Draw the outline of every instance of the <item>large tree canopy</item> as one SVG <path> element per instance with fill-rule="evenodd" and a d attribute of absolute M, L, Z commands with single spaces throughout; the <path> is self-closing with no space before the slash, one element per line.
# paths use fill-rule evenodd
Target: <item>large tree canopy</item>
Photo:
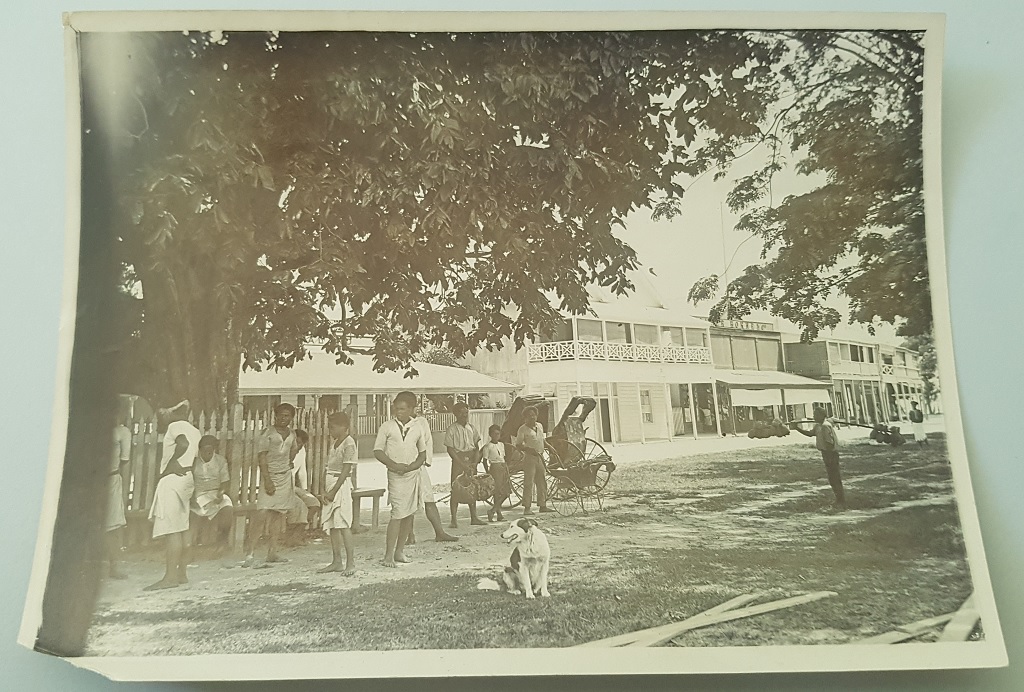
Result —
<path fill-rule="evenodd" d="M 188 396 L 204 407 L 216 407 L 234 396 L 238 367 L 288 366 L 315 340 L 345 360 L 355 337 L 368 337 L 379 367 L 400 367 L 428 344 L 445 344 L 457 354 L 512 338 L 518 345 L 556 318 L 556 307 L 579 313 L 589 306 L 585 286 L 592 281 L 625 292 L 636 254 L 612 232 L 627 213 L 681 191 L 675 178 L 692 156 L 681 149 L 703 130 L 724 142 L 754 136 L 778 81 L 770 69 L 779 46 L 724 32 L 476 34 L 137 34 L 113 64 L 132 64 L 132 73 L 113 80 L 100 69 L 112 46 L 109 35 L 83 35 L 84 62 L 95 93 L 84 110 L 85 137 L 103 138 L 113 155 L 119 214 L 113 219 L 127 289 L 141 322 L 128 325 L 116 347 L 125 355 L 125 387 L 160 400 Z"/>
<path fill-rule="evenodd" d="M 824 299 L 831 295 L 848 300 L 851 321 L 900 323 L 901 333 L 909 336 L 931 332 L 931 307 L 925 239 L 922 145 L 922 101 L 924 53 L 919 32 L 868 32 L 784 32 L 767 38 L 786 47 L 778 69 L 782 97 L 768 112 L 759 133 L 743 141 L 734 140 L 720 163 L 723 176 L 730 157 L 759 146 L 763 163 L 754 173 L 740 177 L 726 199 L 731 210 L 743 213 L 737 227 L 763 242 L 762 262 L 749 266 L 723 288 L 716 274 L 694 285 L 689 299 L 697 301 L 719 298 L 710 311 L 713 321 L 727 315 L 736 318 L 764 309 L 800 325 L 805 339 L 814 339 L 821 328 L 837 326 L 843 315 Z M 807 177 L 807 189 L 780 199 L 773 192 L 773 180 L 787 167 Z M 706 146 L 720 152 L 722 144 L 712 139 Z M 711 160 L 697 156 L 697 163 Z"/>
<path fill-rule="evenodd" d="M 653 207 L 656 219 L 677 213 L 687 181 L 714 170 L 721 177 L 750 146 L 762 149 L 764 166 L 739 180 L 726 201 L 743 214 L 740 227 L 764 242 L 763 260 L 731 281 L 711 318 L 765 309 L 801 324 L 809 338 L 841 317 L 821 299 L 833 291 L 850 298 L 857 321 L 906 319 L 905 334 L 922 333 L 930 324 L 921 181 L 921 38 L 906 32 L 677 32 L 436 34 L 332 33 L 135 34 L 119 44 L 111 35 L 86 34 L 81 38 L 87 89 L 83 115 L 86 160 L 97 151 L 109 154 L 117 208 L 111 220 L 123 273 L 124 322 L 113 346 L 123 355 L 120 387 L 161 400 L 187 396 L 209 409 L 234 397 L 239 367 L 287 367 L 317 341 L 344 360 L 364 342 L 379 368 L 405 367 L 425 347 L 444 344 L 456 355 L 511 339 L 519 345 L 556 319 L 558 310 L 587 311 L 586 284 L 598 283 L 624 293 L 637 256 L 615 233 L 629 212 Z M 776 201 L 771 181 L 787 165 L 824 183 Z M 718 277 L 710 277 L 690 293 L 694 300 L 714 297 Z"/>

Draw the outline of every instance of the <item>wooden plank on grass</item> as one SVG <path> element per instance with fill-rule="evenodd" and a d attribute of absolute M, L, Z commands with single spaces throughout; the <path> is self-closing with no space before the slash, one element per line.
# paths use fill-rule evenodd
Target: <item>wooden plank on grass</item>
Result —
<path fill-rule="evenodd" d="M 850 642 L 852 644 L 893 644 L 915 638 L 947 622 L 954 617 L 954 612 L 921 620 L 901 626 L 894 630 L 867 638 Z"/>
<path fill-rule="evenodd" d="M 678 623 L 670 623 L 653 628 L 636 631 L 578 645 L 576 647 L 620 647 L 628 645 L 644 634 L 665 628 L 675 627 Z M 742 595 L 697 614 L 701 615 L 717 614 L 746 604 L 758 598 L 761 593 Z"/>
<path fill-rule="evenodd" d="M 940 635 L 939 641 L 966 641 L 980 620 L 980 614 L 975 606 L 973 592 L 965 601 L 949 622 Z"/>
<path fill-rule="evenodd" d="M 675 632 L 643 637 L 626 646 L 637 647 L 648 647 L 659 646 L 672 640 L 687 631 L 698 628 L 762 614 L 811 602 L 837 595 L 835 592 L 824 591 L 811 593 L 740 609 L 732 610 L 709 616 L 702 614 L 681 623 Z"/>
<path fill-rule="evenodd" d="M 581 647 L 599 646 L 604 647 L 649 647 L 661 645 L 690 630 L 742 618 L 749 617 L 803 604 L 837 595 L 836 593 L 824 591 L 811 593 L 744 608 L 724 608 L 728 603 L 709 610 L 717 612 L 704 611 L 685 620 L 579 645 Z M 733 602 L 750 602 L 755 596 L 738 596 Z"/>

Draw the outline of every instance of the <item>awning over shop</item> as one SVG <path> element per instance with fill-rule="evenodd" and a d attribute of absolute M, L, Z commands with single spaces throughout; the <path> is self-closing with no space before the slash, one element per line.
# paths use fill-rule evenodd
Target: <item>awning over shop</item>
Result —
<path fill-rule="evenodd" d="M 733 370 L 735 371 L 716 371 L 716 379 L 721 383 L 729 385 L 729 394 L 732 406 L 779 406 L 783 404 L 783 391 L 785 394 L 785 405 L 793 405 L 819 403 L 826 403 L 830 401 L 828 389 L 820 381 L 784 372 L 774 371 Z"/>
<path fill-rule="evenodd" d="M 785 403 L 788 405 L 811 404 L 816 403 L 829 403 L 831 400 L 828 390 L 824 389 L 791 389 L 787 388 L 785 391 Z"/>
<path fill-rule="evenodd" d="M 774 406 L 782 405 L 781 389 L 773 389 L 755 390 L 732 387 L 730 390 L 730 395 L 732 406 L 749 406 L 753 407 Z"/>
<path fill-rule="evenodd" d="M 771 388 L 788 390 L 795 389 L 825 389 L 826 385 L 821 381 L 781 371 L 732 370 L 715 371 L 715 377 L 718 381 L 735 387 L 747 389 L 767 389 Z"/>

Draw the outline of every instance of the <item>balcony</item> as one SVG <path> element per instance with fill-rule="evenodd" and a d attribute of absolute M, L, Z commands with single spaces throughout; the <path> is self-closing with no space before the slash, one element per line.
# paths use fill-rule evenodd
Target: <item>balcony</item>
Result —
<path fill-rule="evenodd" d="M 712 361 L 710 347 L 687 347 L 591 341 L 562 341 L 558 342 L 528 344 L 528 362 L 543 362 L 577 360 L 660 363 L 686 363 L 711 365 Z"/>
<path fill-rule="evenodd" d="M 919 378 L 920 376 L 918 368 L 906 366 L 887 364 L 882 364 L 881 369 L 881 373 L 884 378 Z"/>

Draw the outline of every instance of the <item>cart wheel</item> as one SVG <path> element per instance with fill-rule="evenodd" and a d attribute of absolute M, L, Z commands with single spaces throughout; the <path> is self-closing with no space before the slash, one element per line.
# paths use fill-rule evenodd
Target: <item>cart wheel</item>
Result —
<path fill-rule="evenodd" d="M 594 484 L 590 494 L 596 493 L 600 491 L 608 484 L 612 472 L 615 468 L 615 464 L 611 461 L 611 457 L 600 443 L 587 437 L 585 444 L 585 450 L 583 458 L 583 463 L 587 465 L 597 465 Z"/>
<path fill-rule="evenodd" d="M 581 507 L 579 492 L 572 480 L 563 476 L 550 476 L 548 484 L 548 504 L 562 516 L 571 516 Z"/>
<path fill-rule="evenodd" d="M 600 511 L 603 507 L 601 497 L 598 492 L 580 493 L 580 504 L 584 513 L 588 513 Z"/>
<path fill-rule="evenodd" d="M 502 506 L 503 509 L 510 509 L 521 505 L 523 500 L 523 488 L 525 475 L 523 471 L 514 472 L 509 474 L 510 494 Z"/>
<path fill-rule="evenodd" d="M 502 507 L 503 510 L 516 507 L 522 504 L 524 473 L 521 471 L 509 473 L 510 494 L 508 498 L 503 502 Z M 493 496 L 483 501 L 489 506 L 494 507 Z"/>

